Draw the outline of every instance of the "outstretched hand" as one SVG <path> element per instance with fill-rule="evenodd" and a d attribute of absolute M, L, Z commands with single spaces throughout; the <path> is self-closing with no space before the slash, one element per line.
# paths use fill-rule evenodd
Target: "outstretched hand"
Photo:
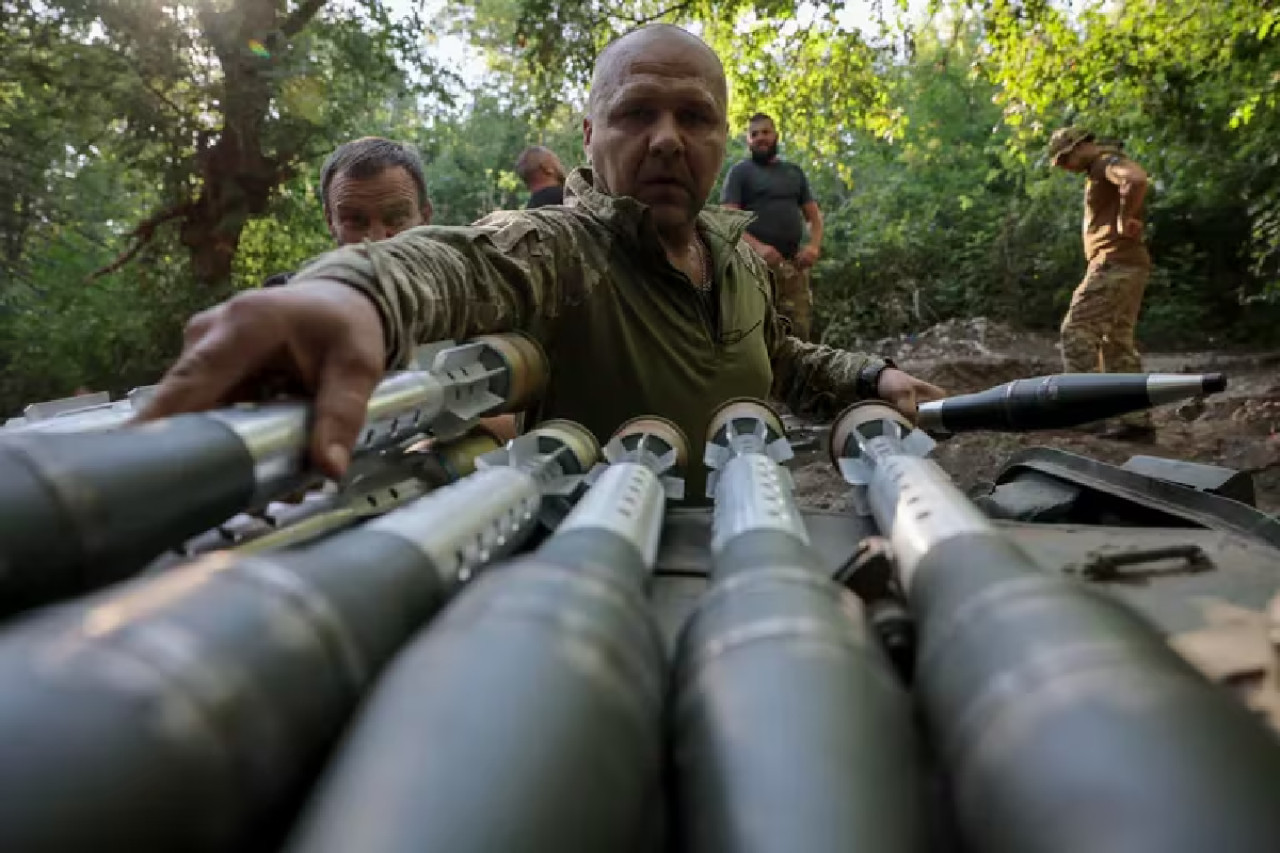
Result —
<path fill-rule="evenodd" d="M 315 398 L 315 413 L 310 450 L 312 463 L 328 477 L 340 478 L 350 462 L 351 451 L 363 426 L 369 397 L 384 374 L 385 346 L 381 322 L 373 303 L 358 291 L 340 282 L 320 280 L 243 293 L 192 318 L 185 329 L 183 353 L 162 379 L 138 420 L 144 421 L 225 406 L 239 401 L 260 399 L 263 387 L 281 381 Z"/>
<path fill-rule="evenodd" d="M 947 393 L 938 386 L 916 378 L 896 368 L 887 368 L 880 375 L 877 389 L 878 397 L 888 403 L 915 423 L 918 416 L 918 405 L 923 402 L 943 399 Z"/>

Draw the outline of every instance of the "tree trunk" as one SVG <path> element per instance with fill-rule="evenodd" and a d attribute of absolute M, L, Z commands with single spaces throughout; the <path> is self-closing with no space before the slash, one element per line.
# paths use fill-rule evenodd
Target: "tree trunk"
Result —
<path fill-rule="evenodd" d="M 200 21 L 204 35 L 214 48 L 223 72 L 223 126 L 215 142 L 196 157 L 202 186 L 181 224 L 181 242 L 189 251 L 195 280 L 214 292 L 229 290 L 233 261 L 246 221 L 265 212 L 274 189 L 292 176 L 296 147 L 267 156 L 263 150 L 261 130 L 268 114 L 274 92 L 267 74 L 276 60 L 269 54 L 263 57 L 249 50 L 250 42 L 280 44 L 301 30 L 316 14 L 325 0 L 309 0 L 282 21 L 279 17 L 283 4 L 278 0 L 238 0 L 232 8 L 222 13 L 207 5 L 201 7 Z"/>

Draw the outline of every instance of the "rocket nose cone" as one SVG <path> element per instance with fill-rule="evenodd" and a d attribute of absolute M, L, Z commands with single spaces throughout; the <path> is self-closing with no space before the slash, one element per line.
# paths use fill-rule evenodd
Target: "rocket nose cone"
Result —
<path fill-rule="evenodd" d="M 943 418 L 943 400 L 920 403 L 918 407 L 917 428 L 927 431 L 939 431 L 944 429 Z"/>
<path fill-rule="evenodd" d="M 1225 374 L 1213 373 L 1211 374 L 1147 374 L 1146 388 L 1150 404 L 1157 405 L 1220 392 L 1226 388 Z"/>

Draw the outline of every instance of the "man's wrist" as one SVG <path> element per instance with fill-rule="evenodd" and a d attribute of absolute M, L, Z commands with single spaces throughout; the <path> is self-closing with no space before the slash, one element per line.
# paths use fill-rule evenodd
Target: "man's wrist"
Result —
<path fill-rule="evenodd" d="M 375 322 L 382 338 L 385 355 L 384 367 L 390 370 L 400 366 L 405 357 L 399 351 L 392 321 L 385 307 L 371 288 L 334 276 L 300 277 L 291 281 L 289 285 L 308 287 L 327 294 L 350 305 L 355 313 L 369 315 L 374 322 L 366 324 L 372 327 Z"/>
<path fill-rule="evenodd" d="M 878 397 L 878 388 L 880 380 L 885 371 L 891 369 L 897 369 L 894 360 L 886 358 L 875 358 L 867 361 L 858 371 L 855 382 L 855 392 L 860 399 L 869 399 Z"/>

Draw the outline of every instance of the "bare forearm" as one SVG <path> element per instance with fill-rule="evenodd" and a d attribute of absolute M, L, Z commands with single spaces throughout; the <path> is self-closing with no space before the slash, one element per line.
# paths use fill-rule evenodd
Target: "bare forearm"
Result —
<path fill-rule="evenodd" d="M 1133 211 L 1140 210 L 1147 190 L 1147 186 L 1145 181 L 1139 182 L 1127 182 L 1119 184 L 1119 194 L 1120 200 L 1119 215 L 1122 222 L 1131 217 Z"/>
<path fill-rule="evenodd" d="M 1128 230 L 1126 226 L 1131 219 L 1136 219 L 1134 212 L 1140 210 L 1147 189 L 1148 177 L 1144 169 L 1136 163 L 1127 159 L 1117 157 L 1112 159 L 1106 169 L 1106 178 L 1118 188 L 1119 202 L 1117 213 L 1117 232 L 1123 234 Z"/>
<path fill-rule="evenodd" d="M 821 213 L 816 211 L 808 220 L 809 232 L 809 239 L 808 244 L 816 249 L 820 249 L 822 244 L 824 233 L 824 219 Z"/>

